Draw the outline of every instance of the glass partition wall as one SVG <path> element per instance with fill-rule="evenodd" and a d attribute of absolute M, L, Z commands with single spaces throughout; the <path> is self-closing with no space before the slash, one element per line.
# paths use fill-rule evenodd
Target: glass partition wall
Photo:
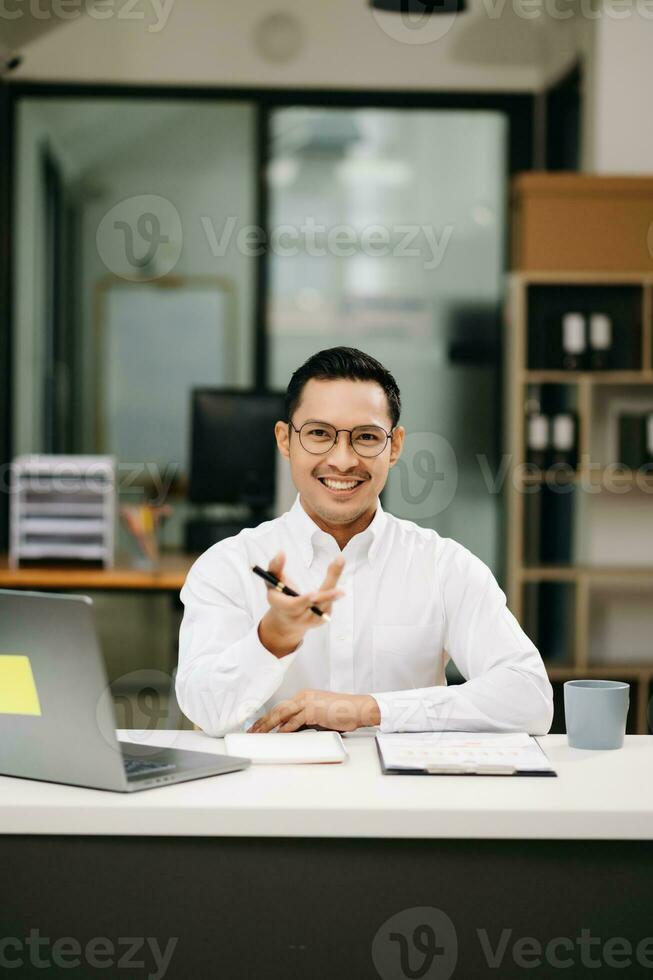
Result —
<path fill-rule="evenodd" d="M 268 316 L 271 384 L 283 386 L 294 369 L 315 350 L 345 343 L 373 354 L 394 373 L 404 397 L 402 421 L 408 430 L 403 457 L 392 471 L 383 502 L 389 510 L 461 541 L 495 568 L 499 549 L 499 493 L 495 485 L 499 437 L 499 318 L 503 283 L 507 129 L 505 117 L 498 112 L 287 107 L 272 114 L 268 171 L 270 231 Z"/>
<path fill-rule="evenodd" d="M 13 455 L 28 452 L 114 453 L 126 473 L 140 466 L 143 485 L 152 474 L 176 495 L 178 519 L 167 528 L 165 545 L 182 545 L 190 388 L 203 385 L 246 387 L 264 378 L 271 388 L 284 389 L 292 371 L 315 350 L 339 344 L 357 346 L 379 358 L 394 373 L 402 390 L 407 435 L 404 457 L 392 472 L 383 502 L 389 510 L 459 539 L 494 568 L 498 567 L 499 317 L 504 259 L 508 116 L 501 110 L 295 106 L 251 97 L 179 98 L 24 94 L 16 100 L 15 162 Z M 294 490 L 281 482 L 279 509 L 286 508 Z"/>
<path fill-rule="evenodd" d="M 187 474 L 190 388 L 201 385 L 245 386 L 252 383 L 255 259 L 223 241 L 222 233 L 235 218 L 244 225 L 255 222 L 255 109 L 250 105 L 139 98 L 23 98 L 18 104 L 16 141 L 15 286 L 15 357 L 14 452 L 110 453 L 132 467 L 167 469 L 182 488 Z"/>

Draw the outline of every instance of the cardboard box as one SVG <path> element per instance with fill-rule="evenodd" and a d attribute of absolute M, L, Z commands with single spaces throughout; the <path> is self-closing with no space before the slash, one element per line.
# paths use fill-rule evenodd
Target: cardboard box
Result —
<path fill-rule="evenodd" d="M 559 172 L 553 173 L 531 172 L 514 177 L 512 191 L 512 268 L 521 271 L 589 271 L 653 273 L 653 177 L 603 176 Z"/>

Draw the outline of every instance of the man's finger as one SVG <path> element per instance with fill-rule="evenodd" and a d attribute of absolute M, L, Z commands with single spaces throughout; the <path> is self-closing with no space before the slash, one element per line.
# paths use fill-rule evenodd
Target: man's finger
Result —
<path fill-rule="evenodd" d="M 268 732 L 275 728 L 286 721 L 301 709 L 301 705 L 296 701 L 286 701 L 277 705 L 265 716 L 259 720 L 258 732 Z"/>
<path fill-rule="evenodd" d="M 277 553 L 269 563 L 268 570 L 281 579 L 285 560 L 285 553 L 282 551 Z"/>
<path fill-rule="evenodd" d="M 316 605 L 328 612 L 327 608 L 334 600 L 344 595 L 342 590 L 330 590 L 312 593 L 296 597 L 289 597 L 277 592 L 271 592 L 268 597 L 271 606 L 277 610 L 294 619 L 299 619 L 305 616 L 312 605 Z"/>
<path fill-rule="evenodd" d="M 313 598 L 307 605 L 308 611 L 314 605 L 320 608 L 324 612 L 329 612 L 331 608 L 332 603 L 345 595 L 344 591 L 336 589 L 331 589 L 322 591 L 313 594 Z"/>
<path fill-rule="evenodd" d="M 284 572 L 285 564 L 285 553 L 282 551 L 276 554 L 268 565 L 268 571 L 272 572 L 282 583 L 300 593 L 301 591 L 287 576 Z M 267 585 L 270 590 L 274 590 L 274 587 Z"/>
<path fill-rule="evenodd" d="M 278 729 L 279 732 L 296 732 L 302 725 L 306 724 L 305 715 L 305 711 L 302 709 L 284 723 Z"/>
<path fill-rule="evenodd" d="M 331 589 L 322 590 L 308 594 L 306 598 L 307 602 L 307 607 L 317 604 L 318 605 L 325 602 L 330 602 L 336 598 L 344 596 L 345 592 L 340 589 L 335 588 Z"/>
<path fill-rule="evenodd" d="M 340 555 L 329 564 L 325 578 L 321 586 L 322 589 L 329 589 L 334 588 L 338 581 L 345 565 L 345 559 Z"/>

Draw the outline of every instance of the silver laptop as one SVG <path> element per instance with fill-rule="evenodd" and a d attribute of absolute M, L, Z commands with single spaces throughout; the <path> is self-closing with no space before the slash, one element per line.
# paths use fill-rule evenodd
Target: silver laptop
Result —
<path fill-rule="evenodd" d="M 152 746 L 146 742 L 135 744 L 117 741 L 112 698 L 95 629 L 92 599 L 83 596 L 0 590 L 0 774 L 122 792 L 131 792 L 241 770 L 251 763 L 245 758 Z"/>

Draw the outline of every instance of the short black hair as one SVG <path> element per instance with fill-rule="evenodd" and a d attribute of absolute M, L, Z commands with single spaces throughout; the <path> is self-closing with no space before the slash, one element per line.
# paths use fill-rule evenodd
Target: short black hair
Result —
<path fill-rule="evenodd" d="M 372 381 L 378 383 L 386 394 L 388 402 L 392 429 L 396 426 L 400 418 L 401 400 L 399 388 L 393 375 L 377 360 L 370 355 L 355 348 L 341 346 L 322 350 L 314 354 L 294 372 L 289 382 L 285 396 L 285 405 L 286 421 L 289 422 L 300 401 L 303 388 L 310 379 L 325 380 L 346 379 L 351 380 Z"/>

